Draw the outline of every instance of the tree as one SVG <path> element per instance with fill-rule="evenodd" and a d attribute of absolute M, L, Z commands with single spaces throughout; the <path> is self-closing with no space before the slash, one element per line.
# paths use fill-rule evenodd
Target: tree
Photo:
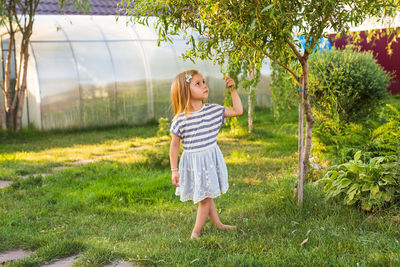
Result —
<path fill-rule="evenodd" d="M 225 76 L 226 74 L 233 78 L 238 86 L 240 82 L 240 84 L 245 91 L 247 92 L 248 96 L 248 132 L 251 133 L 253 129 L 253 116 L 254 110 L 253 106 L 255 101 L 255 88 L 260 80 L 261 73 L 260 70 L 262 66 L 262 62 L 256 62 L 251 50 L 243 48 L 228 56 L 231 56 L 227 61 L 227 65 L 222 67 L 222 73 L 223 71 Z M 230 91 L 226 88 L 225 99 L 224 104 L 230 106 L 232 103 L 230 96 Z M 236 116 L 228 119 L 231 120 L 231 128 L 234 128 L 238 126 L 238 122 Z M 239 57 L 243 60 L 238 61 Z"/>
<path fill-rule="evenodd" d="M 245 60 L 258 71 L 264 59 L 268 58 L 281 66 L 291 74 L 295 82 L 300 88 L 299 121 L 299 172 L 297 186 L 297 195 L 298 203 L 302 205 L 303 197 L 303 184 L 308 171 L 308 162 L 311 148 L 312 130 L 314 122 L 308 91 L 309 56 L 314 52 L 314 48 L 320 37 L 324 37 L 326 29 L 331 29 L 336 32 L 346 32 L 352 24 L 357 26 L 367 17 L 379 17 L 387 15 L 393 15 L 392 11 L 398 9 L 399 0 L 251 0 L 223 0 L 219 1 L 205 0 L 185 0 L 181 1 L 171 0 L 161 0 L 157 1 L 145 0 L 122 0 L 120 5 L 132 21 L 147 24 L 149 15 L 153 15 L 159 18 L 155 26 L 158 31 L 160 41 L 171 40 L 169 36 L 182 35 L 190 46 L 184 57 L 194 59 L 212 59 L 223 67 L 228 59 L 240 65 Z M 301 52 L 296 34 L 302 34 L 306 36 L 306 49 Z M 303 107 L 305 111 L 306 125 L 306 136 L 303 140 Z M 301 66 L 300 73 L 290 67 L 290 62 L 294 62 Z M 192 35 L 192 29 L 196 30 L 202 37 L 197 39 Z M 243 53 L 248 53 L 250 57 L 243 57 Z"/>
<path fill-rule="evenodd" d="M 6 33 L 9 38 L 9 44 L 4 66 L 4 78 L 1 87 L 4 95 L 5 109 L 0 104 L 0 117 L 2 132 L 8 129 L 12 131 L 17 131 L 21 130 L 24 99 L 27 86 L 27 76 L 29 53 L 29 46 L 36 10 L 39 5 L 41 0 L 10 0 L 4 1 L 2 0 L 0 10 L 0 27 L 6 28 Z M 65 0 L 58 0 L 61 11 L 69 3 L 71 3 L 72 8 L 87 12 L 90 8 L 88 0 L 75 0 L 71 1 Z M 11 61 L 16 60 L 15 69 L 16 77 L 14 82 L 11 78 Z M 16 42 L 19 38 L 20 42 Z"/>

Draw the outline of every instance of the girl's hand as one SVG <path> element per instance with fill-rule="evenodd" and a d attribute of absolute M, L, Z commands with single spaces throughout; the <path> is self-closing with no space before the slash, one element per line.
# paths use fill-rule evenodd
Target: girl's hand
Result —
<path fill-rule="evenodd" d="M 177 187 L 179 187 L 179 172 L 177 171 L 173 171 L 172 174 L 171 181 L 172 179 L 172 184 Z"/>
<path fill-rule="evenodd" d="M 228 87 L 231 92 L 236 88 L 235 82 L 234 81 L 231 77 L 227 76 L 225 79 L 225 83 L 227 87 Z"/>

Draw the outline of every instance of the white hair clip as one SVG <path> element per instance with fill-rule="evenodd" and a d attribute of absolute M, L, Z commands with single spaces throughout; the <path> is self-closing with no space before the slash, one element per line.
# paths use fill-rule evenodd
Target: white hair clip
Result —
<path fill-rule="evenodd" d="M 192 78 L 192 75 L 189 75 L 185 74 L 186 82 L 189 83 L 190 83 L 190 79 Z"/>

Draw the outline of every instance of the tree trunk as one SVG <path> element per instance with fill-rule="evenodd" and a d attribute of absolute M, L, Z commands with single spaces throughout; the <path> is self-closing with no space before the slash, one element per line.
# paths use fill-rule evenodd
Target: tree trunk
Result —
<path fill-rule="evenodd" d="M 23 42 L 23 47 L 21 47 L 21 53 L 23 53 L 22 62 L 19 64 L 23 64 L 23 68 L 22 73 L 19 74 L 22 75 L 22 81 L 21 85 L 18 89 L 18 103 L 16 113 L 16 125 L 15 129 L 16 131 L 20 131 L 22 127 L 22 118 L 24 101 L 25 93 L 27 86 L 27 71 L 29 54 L 28 50 L 29 44 L 28 40 L 29 40 L 30 35 L 29 33 L 25 35 L 22 37 L 26 40 L 24 41 Z"/>
<path fill-rule="evenodd" d="M 304 95 L 303 88 L 303 83 L 304 79 L 301 75 L 300 82 L 300 93 L 299 91 L 300 96 L 299 100 L 298 127 L 298 170 L 297 191 L 297 201 L 300 206 L 302 206 L 303 202 L 303 177 L 304 173 L 303 164 L 303 142 L 304 138 L 303 134 L 304 130 L 303 121 L 304 114 L 303 113 L 303 99 Z"/>
<path fill-rule="evenodd" d="M 251 86 L 248 96 L 248 129 L 249 133 L 252 133 L 253 127 L 252 108 L 253 110 L 252 103 L 252 94 L 254 89 Z"/>
<path fill-rule="evenodd" d="M 22 84 L 21 81 L 23 80 L 24 58 L 25 45 L 24 38 L 24 33 L 22 36 L 20 51 L 19 56 L 20 60 L 16 62 L 17 67 L 16 76 L 15 89 L 11 106 L 9 111 L 10 115 L 10 120 L 12 120 L 13 124 L 12 130 L 16 131 L 17 123 L 17 117 L 16 116 L 19 104 L 19 101 L 21 93 L 21 88 Z M 16 49 L 15 52 L 16 54 Z"/>
<path fill-rule="evenodd" d="M 6 112 L 8 112 L 8 107 L 10 107 L 12 102 L 11 81 L 10 82 L 11 76 L 11 65 L 12 55 L 14 48 L 15 35 L 13 31 L 12 24 L 10 23 L 11 32 L 10 33 L 9 45 L 7 55 L 5 67 L 4 85 L 5 95 L 5 102 Z"/>
<path fill-rule="evenodd" d="M 3 84 L 4 84 L 4 93 L 5 115 L 5 120 L 2 120 L 2 129 L 4 130 L 3 124 L 5 123 L 7 129 L 7 127 L 12 130 L 14 129 L 14 120 L 12 115 L 11 114 L 10 109 L 12 104 L 12 100 L 13 94 L 12 96 L 11 79 L 11 64 L 13 49 L 14 51 L 15 34 L 14 34 L 12 25 L 10 22 L 10 30 L 11 28 L 9 43 L 5 66 L 5 72 Z"/>
<path fill-rule="evenodd" d="M 29 52 L 28 53 L 29 43 L 32 32 L 35 12 L 40 0 L 19 2 L 17 1 L 9 0 L 6 13 L 3 18 L 9 25 L 7 32 L 10 37 L 10 42 L 5 67 L 5 74 L 3 83 L 5 98 L 5 121 L 3 116 L 0 115 L 0 119 L 2 119 L 2 129 L 7 128 L 13 131 L 19 131 L 22 127 L 22 120 L 25 91 L 27 87 L 27 75 Z M 11 69 L 12 52 L 16 58 L 15 32 L 20 32 L 22 35 L 21 45 L 19 53 L 19 61 L 16 61 L 16 79 L 14 88 L 11 88 Z M 17 13 L 18 8 L 20 9 L 21 13 Z M 4 127 L 4 120 L 6 124 Z"/>
<path fill-rule="evenodd" d="M 304 106 L 306 117 L 306 133 L 305 144 L 303 160 L 303 182 L 305 181 L 308 171 L 308 163 L 310 155 L 311 146 L 312 138 L 312 132 L 314 121 L 310 103 L 310 99 L 308 91 L 308 62 L 307 58 L 304 62 L 303 70 L 304 74 L 304 84 L 305 96 L 304 94 L 305 100 Z"/>
<path fill-rule="evenodd" d="M 11 130 L 12 131 L 16 130 L 15 129 L 15 111 L 12 107 L 8 107 L 8 112 L 6 112 L 6 118 L 7 124 L 7 128 Z"/>
<path fill-rule="evenodd" d="M 308 59 L 307 56 L 304 60 L 302 65 L 303 71 L 300 81 L 300 89 L 299 112 L 299 130 L 298 151 L 299 155 L 298 160 L 298 170 L 297 193 L 297 200 L 299 205 L 302 206 L 303 204 L 303 187 L 308 171 L 308 163 L 310 155 L 311 146 L 312 140 L 312 130 L 314 122 L 313 116 L 311 108 L 308 90 L 308 78 L 309 70 Z M 303 104 L 306 116 L 306 137 L 304 142 L 303 125 Z"/>
<path fill-rule="evenodd" d="M 4 133 L 7 129 L 7 127 L 5 117 L 3 106 L 3 105 L 0 104 L 0 119 L 2 130 Z"/>
<path fill-rule="evenodd" d="M 16 112 L 15 131 L 19 132 L 22 128 L 22 120 L 23 108 L 25 93 L 26 89 L 26 85 L 24 85 L 19 89 L 18 98 L 18 104 Z"/>

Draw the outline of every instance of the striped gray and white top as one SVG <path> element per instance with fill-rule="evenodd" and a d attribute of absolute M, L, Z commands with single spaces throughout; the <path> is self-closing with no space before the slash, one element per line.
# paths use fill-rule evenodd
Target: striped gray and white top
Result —
<path fill-rule="evenodd" d="M 170 132 L 181 138 L 183 147 L 186 152 L 195 152 L 204 150 L 216 144 L 216 141 L 219 130 L 226 120 L 224 116 L 225 112 L 225 107 L 217 104 L 204 104 L 200 110 L 189 113 L 187 118 L 185 118 L 185 113 L 178 114 L 174 118 L 171 125 Z"/>

